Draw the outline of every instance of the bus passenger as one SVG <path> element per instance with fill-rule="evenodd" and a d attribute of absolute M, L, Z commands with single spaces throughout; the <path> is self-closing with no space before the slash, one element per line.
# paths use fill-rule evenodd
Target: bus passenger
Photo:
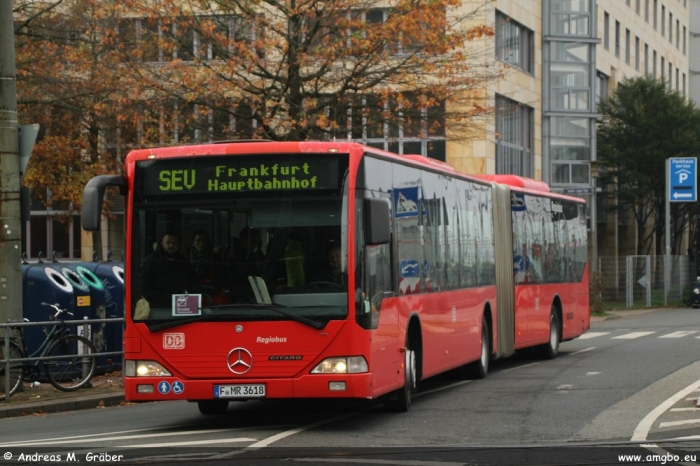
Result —
<path fill-rule="evenodd" d="M 216 255 L 215 251 L 211 246 L 208 233 L 204 230 L 197 230 L 193 237 L 193 242 L 188 252 L 189 261 L 195 266 L 198 280 L 201 281 L 212 282 L 214 278 L 214 268 L 216 260 Z"/>
<path fill-rule="evenodd" d="M 197 280 L 195 268 L 180 251 L 180 241 L 178 236 L 171 232 L 165 232 L 158 244 L 157 250 L 145 259 L 142 271 L 142 295 L 149 303 L 151 307 L 172 307 L 172 295 L 190 292 L 194 292 Z"/>
<path fill-rule="evenodd" d="M 229 273 L 231 281 L 230 288 L 232 294 L 231 299 L 235 302 L 247 302 L 253 298 L 253 291 L 250 287 L 248 276 L 256 277 L 261 276 L 264 268 L 266 258 L 261 248 L 261 239 L 259 230 L 251 227 L 244 227 L 239 233 L 239 237 L 235 248 L 229 263 Z"/>
<path fill-rule="evenodd" d="M 345 285 L 347 282 L 347 276 L 343 273 L 342 266 L 342 254 L 339 246 L 331 246 L 327 253 L 327 264 L 316 274 L 312 277 L 311 282 L 321 282 L 330 283 L 338 285 Z"/>
<path fill-rule="evenodd" d="M 284 259 L 286 267 L 287 285 L 289 288 L 296 289 L 302 288 L 306 284 L 305 265 L 305 254 L 303 244 L 300 238 L 296 232 L 289 233 L 287 244 L 284 249 Z"/>

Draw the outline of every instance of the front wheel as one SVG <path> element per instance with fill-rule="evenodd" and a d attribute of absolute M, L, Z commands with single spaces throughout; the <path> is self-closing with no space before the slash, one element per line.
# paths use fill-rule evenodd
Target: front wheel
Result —
<path fill-rule="evenodd" d="M 12 396 L 21 386 L 23 378 L 22 363 L 18 362 L 13 362 L 13 360 L 20 359 L 24 357 L 23 353 L 18 344 L 11 340 L 9 342 L 9 350 L 7 356 L 5 353 L 5 345 L 6 343 L 4 339 L 0 339 L 0 360 L 10 359 L 9 374 L 6 371 L 6 363 L 0 363 L 0 400 L 6 400 L 6 384 L 8 376 L 9 378 L 9 396 Z"/>
<path fill-rule="evenodd" d="M 405 353 L 405 371 L 404 369 L 405 378 L 403 387 L 389 394 L 384 403 L 385 410 L 393 412 L 407 412 L 410 407 L 412 399 L 412 392 L 416 387 L 417 382 L 416 373 L 416 361 L 415 352 L 408 348 Z"/>
<path fill-rule="evenodd" d="M 47 351 L 47 357 L 61 357 L 60 359 L 48 360 L 44 362 L 49 381 L 54 387 L 62 391 L 74 391 L 87 385 L 96 371 L 96 357 L 91 355 L 97 352 L 91 342 L 82 336 L 74 335 L 66 335 L 56 340 Z"/>
<path fill-rule="evenodd" d="M 550 318 L 550 326 L 549 333 L 550 337 L 548 342 L 536 348 L 539 354 L 542 359 L 554 359 L 558 356 L 558 351 L 561 338 L 559 318 L 556 308 L 552 307 Z"/>

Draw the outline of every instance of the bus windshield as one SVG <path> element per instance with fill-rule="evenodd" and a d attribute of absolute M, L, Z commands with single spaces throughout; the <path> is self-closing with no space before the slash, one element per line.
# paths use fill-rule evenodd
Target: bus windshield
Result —
<path fill-rule="evenodd" d="M 318 156 L 297 154 L 263 159 L 243 156 L 189 157 L 140 162 L 136 163 L 131 246 L 132 304 L 134 321 L 146 322 L 152 330 L 200 321 L 293 320 L 314 326 L 345 318 L 348 312 L 346 183 L 347 155 Z"/>

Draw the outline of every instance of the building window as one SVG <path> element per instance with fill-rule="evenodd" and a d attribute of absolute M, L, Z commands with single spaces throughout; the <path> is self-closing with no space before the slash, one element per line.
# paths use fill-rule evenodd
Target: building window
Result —
<path fill-rule="evenodd" d="M 640 38 L 636 36 L 635 41 L 635 69 L 638 70 L 640 69 Z"/>
<path fill-rule="evenodd" d="M 620 22 L 616 20 L 615 25 L 615 55 L 620 58 Z"/>
<path fill-rule="evenodd" d="M 676 20 L 676 48 L 679 49 L 680 49 L 680 24 L 679 20 Z"/>
<path fill-rule="evenodd" d="M 653 54 L 653 78 L 656 79 L 657 75 L 657 53 L 654 49 Z"/>
<path fill-rule="evenodd" d="M 338 125 L 337 137 L 362 143 L 366 145 L 400 154 L 418 154 L 442 161 L 446 161 L 445 105 L 444 101 L 429 107 L 421 107 L 418 103 L 424 100 L 418 93 L 406 93 L 402 96 L 409 105 L 402 108 L 394 97 L 383 108 L 379 99 L 373 95 L 357 96 L 349 107 L 340 107 L 332 118 Z M 384 110 L 390 110 L 399 117 L 390 121 L 383 116 Z"/>
<path fill-rule="evenodd" d="M 685 98 L 686 95 L 686 73 L 683 73 L 682 76 L 682 93 Z"/>
<path fill-rule="evenodd" d="M 680 73 L 679 68 L 676 68 L 676 91 L 679 91 L 680 89 Z"/>
<path fill-rule="evenodd" d="M 626 29 L 626 34 L 625 38 L 626 42 L 625 47 L 626 47 L 625 54 L 625 60 L 627 64 L 630 64 L 631 54 L 631 33 L 629 29 Z"/>
<path fill-rule="evenodd" d="M 683 26 L 683 50 L 682 48 L 683 54 L 686 54 L 686 26 Z"/>
<path fill-rule="evenodd" d="M 635 6 L 635 10 L 638 15 L 640 14 L 641 4 L 641 0 L 636 0 Z"/>
<path fill-rule="evenodd" d="M 671 43 L 673 43 L 673 15 L 670 11 L 669 13 L 669 36 L 668 36 L 670 44 Z"/>
<path fill-rule="evenodd" d="M 533 121 L 534 112 L 532 108 L 501 96 L 496 96 L 496 130 L 497 134 L 496 149 L 496 174 L 513 174 L 528 177 L 532 177 L 532 155 L 533 139 L 532 135 L 534 130 Z"/>
<path fill-rule="evenodd" d="M 668 67 L 668 89 L 672 91 L 673 66 L 671 62 L 669 62 Z"/>
<path fill-rule="evenodd" d="M 589 110 L 590 106 L 589 102 L 591 89 L 590 64 L 590 45 L 586 43 L 568 42 L 552 42 L 550 50 L 550 103 L 551 109 L 564 110 Z"/>
<path fill-rule="evenodd" d="M 596 97 L 597 103 L 607 98 L 608 82 L 609 77 L 599 71 L 596 76 Z"/>
<path fill-rule="evenodd" d="M 529 73 L 533 72 L 533 51 L 534 45 L 533 36 L 533 31 L 514 21 L 509 17 L 497 11 L 496 16 L 496 45 L 497 57 L 513 66 Z"/>
<path fill-rule="evenodd" d="M 661 12 L 661 35 L 665 37 L 665 20 L 666 10 L 665 6 L 662 5 Z"/>
<path fill-rule="evenodd" d="M 662 56 L 661 59 L 660 68 L 660 72 L 659 74 L 662 81 L 665 79 L 665 57 Z"/>
<path fill-rule="evenodd" d="M 649 48 L 648 44 L 645 43 L 644 50 L 644 73 L 648 75 L 649 73 Z"/>
<path fill-rule="evenodd" d="M 657 20 L 658 4 L 658 0 L 653 0 L 653 26 L 656 30 L 657 28 Z"/>
<path fill-rule="evenodd" d="M 604 13 L 604 25 L 603 36 L 604 48 L 609 51 L 609 29 L 610 23 L 609 25 L 610 20 L 609 13 L 605 12 Z"/>
<path fill-rule="evenodd" d="M 586 117 L 575 117 L 553 116 L 550 120 L 550 151 L 552 162 L 552 184 L 581 184 L 586 185 L 590 184 L 589 164 L 584 162 L 590 160 L 591 132 L 591 121 L 596 121 Z"/>
<path fill-rule="evenodd" d="M 566 35 L 588 36 L 590 33 L 590 2 L 586 0 L 577 1 L 567 0 L 551 0 L 550 6 L 551 8 L 551 34 Z"/>
<path fill-rule="evenodd" d="M 645 0 L 645 20 L 648 24 L 649 20 L 649 0 Z"/>

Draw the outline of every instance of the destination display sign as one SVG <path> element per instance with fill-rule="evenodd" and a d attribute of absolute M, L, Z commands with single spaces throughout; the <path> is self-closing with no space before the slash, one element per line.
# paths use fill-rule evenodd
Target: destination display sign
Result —
<path fill-rule="evenodd" d="M 143 195 L 164 195 L 216 193 L 269 192 L 290 190 L 297 191 L 309 191 L 331 189 L 339 189 L 339 157 L 313 154 L 293 154 L 287 155 L 194 157 L 172 158 L 137 162 L 137 177 Z"/>

